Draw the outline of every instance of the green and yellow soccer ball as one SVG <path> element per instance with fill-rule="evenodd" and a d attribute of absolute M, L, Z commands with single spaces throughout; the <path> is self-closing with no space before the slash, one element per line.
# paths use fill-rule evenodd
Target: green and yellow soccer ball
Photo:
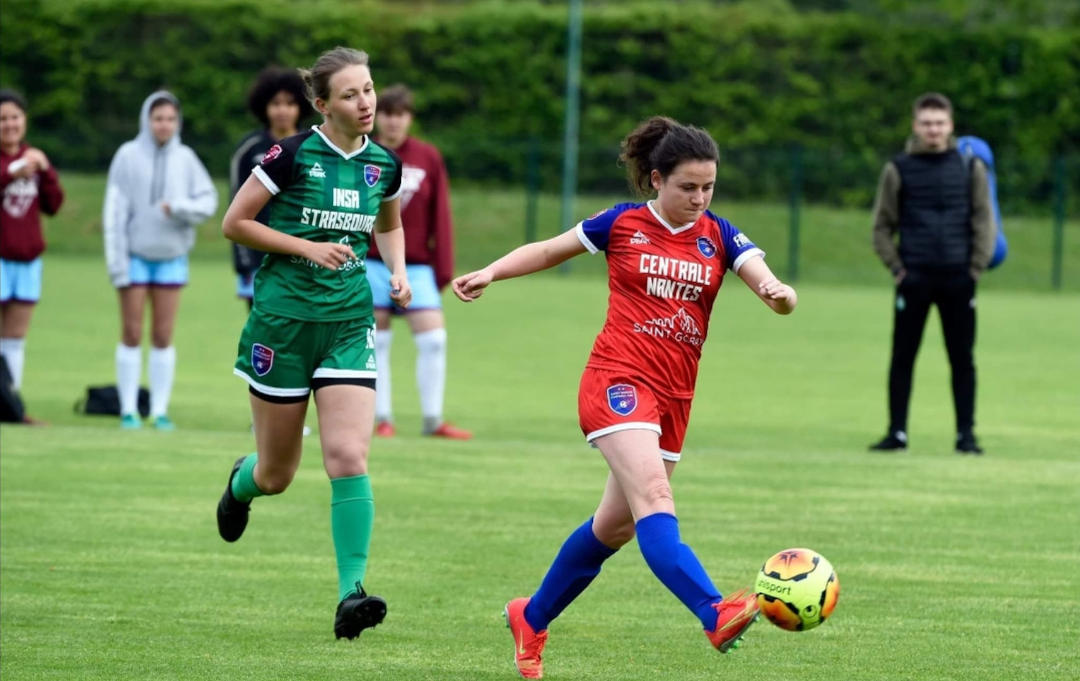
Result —
<path fill-rule="evenodd" d="M 814 628 L 826 620 L 833 612 L 839 596 L 839 583 L 833 567 L 823 556 L 812 550 L 804 548 L 791 548 L 777 553 L 765 561 L 756 579 L 755 588 L 761 613 L 776 626 L 789 631 L 804 631 Z"/>

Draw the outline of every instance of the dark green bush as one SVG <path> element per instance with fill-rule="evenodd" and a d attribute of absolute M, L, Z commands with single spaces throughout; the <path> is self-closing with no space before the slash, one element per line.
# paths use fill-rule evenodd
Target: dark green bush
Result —
<path fill-rule="evenodd" d="M 659 112 L 709 129 L 726 152 L 721 187 L 730 196 L 783 195 L 789 186 L 793 149 L 802 149 L 806 195 L 823 201 L 866 204 L 882 162 L 901 148 L 909 127 L 909 104 L 916 95 L 930 89 L 947 92 L 956 104 L 958 133 L 976 133 L 992 141 L 1002 160 L 1002 184 L 1011 197 L 1040 202 L 1050 197 L 1049 157 L 1080 150 L 1080 29 L 997 24 L 968 28 L 957 22 L 897 26 L 873 15 L 798 13 L 781 3 L 723 5 L 615 3 L 585 7 L 580 178 L 584 190 L 621 187 L 622 173 L 615 163 L 619 139 L 641 119 Z M 253 123 L 244 106 L 251 77 L 265 64 L 309 65 L 322 50 L 343 43 L 369 50 L 377 83 L 406 82 L 418 92 L 419 133 L 442 146 L 455 176 L 485 181 L 525 181 L 532 152 L 542 184 L 556 189 L 560 168 L 565 80 L 566 8 L 533 2 L 456 4 L 420 11 L 412 5 L 333 2 L 303 3 L 245 0 L 5 0 L 0 28 L 0 81 L 25 92 L 32 104 L 32 138 L 66 168 L 104 169 L 117 145 L 136 134 L 138 105 L 153 88 L 166 85 L 183 99 L 185 137 L 216 175 L 224 174 L 234 144 Z"/>

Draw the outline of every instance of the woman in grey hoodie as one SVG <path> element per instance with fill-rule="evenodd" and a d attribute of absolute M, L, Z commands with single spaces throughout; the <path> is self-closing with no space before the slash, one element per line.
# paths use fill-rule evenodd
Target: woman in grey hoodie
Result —
<path fill-rule="evenodd" d="M 171 344 L 181 288 L 188 280 L 187 256 L 195 241 L 195 227 L 216 212 L 217 193 L 209 174 L 192 149 L 180 143 L 181 116 L 179 100 L 167 91 L 157 91 L 146 98 L 141 107 L 139 135 L 117 149 L 109 169 L 103 213 L 104 243 L 108 275 L 119 293 L 122 320 L 121 339 L 116 352 L 117 381 L 121 408 L 121 427 L 131 429 L 142 427 L 137 412 L 137 395 L 142 363 L 141 348 L 144 309 L 149 298 L 152 310 L 152 328 L 148 370 L 151 390 L 151 414 L 155 427 L 168 431 L 175 427 L 166 414 L 175 372 L 175 349 Z"/>

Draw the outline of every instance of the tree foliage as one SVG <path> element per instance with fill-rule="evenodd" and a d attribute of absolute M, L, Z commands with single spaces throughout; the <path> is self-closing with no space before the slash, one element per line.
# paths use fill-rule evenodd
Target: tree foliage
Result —
<path fill-rule="evenodd" d="M 990 140 L 1003 158 L 1044 159 L 1055 153 L 1080 151 L 1080 27 L 1031 28 L 1019 23 L 970 21 L 970 12 L 943 13 L 933 23 L 884 21 L 890 2 L 881 0 L 867 11 L 852 11 L 854 3 L 815 3 L 840 12 L 799 12 L 788 4 L 614 3 L 585 7 L 580 176 L 585 187 L 607 188 L 622 181 L 614 162 L 619 139 L 644 117 L 659 113 L 705 127 L 717 138 L 729 162 L 722 185 L 735 196 L 783 192 L 790 174 L 792 149 L 800 149 L 812 195 L 840 202 L 866 202 L 880 163 L 901 147 L 909 129 L 909 103 L 924 90 L 942 90 L 955 101 L 958 133 L 976 133 Z M 533 153 L 543 180 L 555 181 L 563 127 L 566 49 L 566 7 L 538 2 L 453 4 L 417 11 L 417 6 L 350 2 L 287 3 L 276 0 L 81 0 L 74 2 L 6 0 L 0 32 L 0 80 L 29 96 L 33 139 L 66 167 L 104 168 L 116 147 L 136 133 L 139 102 L 154 88 L 167 85 L 183 100 L 186 139 L 203 157 L 214 174 L 224 174 L 234 143 L 255 123 L 245 111 L 246 92 L 254 73 L 269 63 L 306 67 L 328 47 L 343 43 L 370 51 L 376 84 L 404 81 L 416 91 L 420 132 L 442 146 L 456 173 L 479 179 L 523 179 Z M 1034 193 L 1049 192 L 1044 179 L 1010 181 Z"/>

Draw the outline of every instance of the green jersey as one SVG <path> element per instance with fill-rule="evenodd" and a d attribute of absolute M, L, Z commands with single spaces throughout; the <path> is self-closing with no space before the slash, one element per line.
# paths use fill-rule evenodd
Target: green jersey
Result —
<path fill-rule="evenodd" d="M 366 274 L 365 260 L 380 204 L 400 196 L 402 165 L 397 156 L 368 137 L 360 149 L 348 154 L 337 147 L 318 128 L 313 127 L 272 147 L 252 172 L 271 193 L 269 226 L 284 233 L 315 242 L 337 242 L 350 245 L 357 257 L 336 270 L 330 270 L 299 256 L 271 253 L 266 256 L 256 276 L 254 308 L 284 317 L 307 321 L 338 321 L 373 316 L 372 298 Z"/>

